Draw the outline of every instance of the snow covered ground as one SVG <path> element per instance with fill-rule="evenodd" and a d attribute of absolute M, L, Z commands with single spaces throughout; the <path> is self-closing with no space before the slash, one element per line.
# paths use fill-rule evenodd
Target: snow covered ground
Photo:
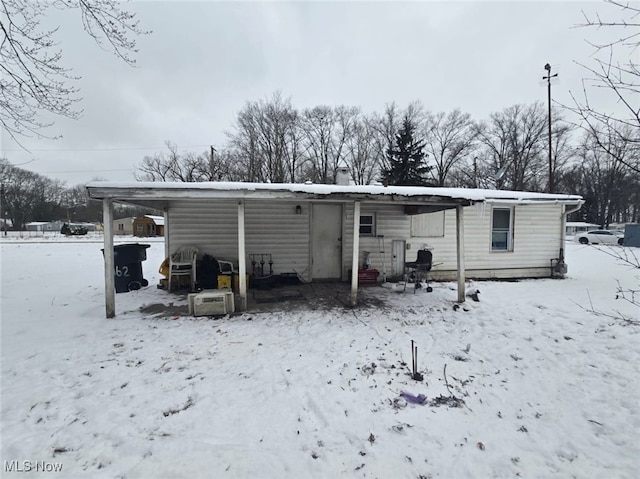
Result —
<path fill-rule="evenodd" d="M 640 327 L 585 311 L 590 307 L 638 319 L 638 309 L 614 299 L 617 281 L 637 288 L 639 271 L 626 267 L 595 246 L 567 245 L 568 279 L 476 283 L 481 302 L 469 301 L 455 312 L 456 292 L 452 283 L 434 283 L 434 292 L 400 293 L 384 288 L 367 288 L 362 294 L 380 297 L 384 306 L 355 309 L 311 310 L 303 308 L 275 313 L 250 313 L 215 320 L 180 316 L 161 317 L 142 313 L 139 306 L 177 301 L 156 287 L 164 252 L 162 242 L 152 242 L 144 268 L 149 288 L 116 296 L 117 318 L 104 319 L 102 244 L 95 238 L 1 239 L 1 439 L 2 477 L 25 477 L 21 470 L 32 470 L 28 477 L 53 476 L 32 471 L 62 469 L 57 477 L 154 478 L 200 477 L 321 478 L 335 477 L 424 478 L 634 478 L 640 468 Z M 418 368 L 426 379 L 420 383 L 410 378 L 411 339 L 418 345 Z M 424 404 L 413 404 L 409 394 L 427 396 Z"/>

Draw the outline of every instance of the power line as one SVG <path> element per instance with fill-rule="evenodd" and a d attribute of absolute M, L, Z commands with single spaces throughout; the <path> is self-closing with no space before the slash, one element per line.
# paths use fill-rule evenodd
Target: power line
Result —
<path fill-rule="evenodd" d="M 58 149 L 54 148 L 50 149 L 27 149 L 28 152 L 71 152 L 75 151 L 79 152 L 102 151 L 115 151 L 152 150 L 165 149 L 168 147 L 167 146 L 149 147 L 124 147 L 102 148 L 88 148 L 84 149 L 80 148 Z M 180 146 L 181 149 L 188 148 L 209 148 L 211 144 L 204 144 L 202 145 L 194 145 Z M 26 151 L 23 149 L 3 149 L 2 152 L 21 152 Z"/>
<path fill-rule="evenodd" d="M 39 174 L 43 174 L 64 173 L 84 173 L 103 172 L 126 171 L 133 171 L 133 169 L 131 168 L 126 168 L 122 169 L 103 169 L 95 170 L 97 169 L 87 170 L 81 170 L 61 171 L 57 171 L 39 172 Z"/>

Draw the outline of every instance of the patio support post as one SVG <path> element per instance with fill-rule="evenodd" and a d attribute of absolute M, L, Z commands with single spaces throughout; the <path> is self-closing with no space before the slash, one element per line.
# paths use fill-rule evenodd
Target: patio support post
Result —
<path fill-rule="evenodd" d="M 353 229 L 352 263 L 351 290 L 351 305 L 355 307 L 357 304 L 358 280 L 359 258 L 359 230 L 360 206 L 360 201 L 355 201 L 354 204 Z"/>
<path fill-rule="evenodd" d="M 115 317 L 115 283 L 114 274 L 115 270 L 114 261 L 113 222 L 113 207 L 112 200 L 105 198 L 103 201 L 103 224 L 104 246 L 104 262 L 105 284 L 105 296 L 106 318 L 111 318 Z"/>
<path fill-rule="evenodd" d="M 465 276 L 464 253 L 464 210 L 462 205 L 458 204 L 456 207 L 456 237 L 457 259 L 457 271 L 458 293 L 458 302 L 463 303 L 465 300 Z"/>
<path fill-rule="evenodd" d="M 164 219 L 164 228 L 163 235 L 165 239 L 164 242 L 164 258 L 168 258 L 170 255 L 169 233 L 169 217 L 167 208 L 165 208 L 163 213 Z"/>
<path fill-rule="evenodd" d="M 239 264 L 238 262 L 239 270 L 239 286 L 240 300 L 239 311 L 247 311 L 247 295 L 246 272 L 245 234 L 245 205 L 243 200 L 238 201 L 238 252 Z"/>

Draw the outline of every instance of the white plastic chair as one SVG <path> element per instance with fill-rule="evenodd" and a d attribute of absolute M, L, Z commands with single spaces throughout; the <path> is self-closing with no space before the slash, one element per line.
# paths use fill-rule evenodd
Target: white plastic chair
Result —
<path fill-rule="evenodd" d="M 196 275 L 196 262 L 198 253 L 198 249 L 194 247 L 183 246 L 177 249 L 170 257 L 169 266 L 168 289 L 169 293 L 172 289 L 172 278 L 175 276 L 190 276 L 191 286 L 191 291 L 195 291 Z"/>

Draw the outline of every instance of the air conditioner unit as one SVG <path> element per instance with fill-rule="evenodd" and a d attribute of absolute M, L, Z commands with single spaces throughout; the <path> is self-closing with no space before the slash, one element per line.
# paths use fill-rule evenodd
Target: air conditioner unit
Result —
<path fill-rule="evenodd" d="M 233 292 L 229 291 L 217 291 L 215 292 L 204 292 L 195 294 L 191 294 L 188 296 L 190 313 L 194 316 L 201 316 L 222 315 L 235 312 L 235 308 Z"/>

